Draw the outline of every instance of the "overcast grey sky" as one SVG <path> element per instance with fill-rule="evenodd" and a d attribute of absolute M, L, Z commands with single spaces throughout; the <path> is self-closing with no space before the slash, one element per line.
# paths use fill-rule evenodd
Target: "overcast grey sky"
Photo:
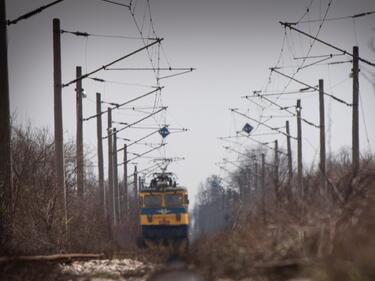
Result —
<path fill-rule="evenodd" d="M 235 107 L 259 120 L 261 112 L 260 108 L 240 97 L 265 88 L 267 84 L 269 72 L 268 68 L 275 65 L 279 56 L 285 32 L 278 20 L 294 22 L 302 17 L 311 3 L 309 11 L 302 20 L 322 19 L 326 10 L 329 0 L 267 0 L 261 1 L 183 0 L 150 0 L 153 21 L 157 34 L 165 39 L 162 44 L 168 59 L 162 54 L 159 65 L 177 67 L 197 67 L 196 72 L 161 80 L 161 84 L 165 86 L 158 104 L 168 106 L 168 112 L 153 120 L 144 121 L 144 125 L 155 125 L 165 121 L 173 127 L 185 127 L 190 129 L 189 133 L 171 134 L 167 139 L 166 156 L 171 157 L 182 156 L 187 160 L 170 165 L 171 170 L 177 173 L 181 183 L 194 192 L 201 181 L 211 174 L 220 172 L 214 163 L 225 157 L 236 160 L 236 155 L 226 152 L 222 147 L 225 143 L 216 139 L 221 136 L 234 135 L 248 120 L 229 112 L 228 108 Z M 18 122 L 23 123 L 31 122 L 33 126 L 53 129 L 52 36 L 52 18 L 60 18 L 62 29 L 109 35 L 139 36 L 135 25 L 128 9 L 98 0 L 67 0 L 36 16 L 8 28 L 8 43 L 11 110 L 16 113 Z M 140 40 L 94 37 L 85 38 L 62 34 L 62 46 L 63 82 L 74 79 L 76 65 L 82 65 L 84 73 L 143 46 Z M 361 56 L 375 62 L 375 54 L 370 51 L 368 45 L 371 38 L 375 36 L 375 14 L 360 18 L 325 22 L 319 34 L 320 38 L 347 50 L 351 51 L 353 45 L 359 45 Z M 295 77 L 312 85 L 317 85 L 319 79 L 324 79 L 327 91 L 351 103 L 350 64 L 327 65 L 328 62 L 351 60 L 346 56 L 340 56 L 299 72 Z M 337 152 L 342 146 L 351 146 L 351 109 L 326 97 L 328 151 Z M 150 90 L 151 88 L 83 80 L 83 86 L 88 96 L 84 101 L 84 115 L 89 116 L 95 112 L 95 92 L 101 92 L 103 100 L 120 103 Z M 374 119 L 375 93 L 370 83 L 361 75 L 360 80 L 361 107 L 360 120 L 360 144 L 362 153 L 375 149 L 375 129 L 372 123 Z M 301 61 L 292 58 L 307 55 L 311 40 L 288 30 L 279 65 L 283 67 L 280 71 L 291 74 Z M 375 10 L 375 0 L 337 0 L 332 2 L 326 18 L 346 16 Z M 64 139 L 72 139 L 75 135 L 75 98 L 74 85 L 63 89 Z M 152 72 L 126 72 L 104 71 L 94 76 L 111 81 L 155 85 L 155 78 Z M 316 93 L 279 97 L 277 102 L 284 106 L 294 105 L 297 98 L 302 97 L 303 116 L 318 124 L 318 101 Z M 319 140 L 318 129 L 303 125 L 305 166 L 317 161 Z M 49 2 L 45 0 L 7 0 L 7 17 L 11 19 Z M 84 133 L 85 142 L 94 152 L 92 160 L 96 163 L 96 128 L 93 120 L 85 122 Z M 150 67 L 148 55 L 144 52 L 116 65 L 120 67 Z M 114 113 L 114 120 L 128 123 L 141 117 L 145 114 L 121 110 Z M 289 81 L 273 73 L 267 90 L 280 92 Z M 138 0 L 135 12 L 136 18 L 141 25 L 147 6 L 145 0 Z M 316 42 L 311 49 L 310 55 L 328 54 L 337 52 Z M 297 27 L 316 35 L 319 23 L 301 23 Z M 120 136 L 134 139 L 148 132 L 139 130 L 126 130 Z M 287 115 L 262 101 L 262 106 L 267 107 L 263 115 Z M 275 118 L 267 122 L 270 126 L 282 127 L 286 119 Z M 154 106 L 154 97 L 137 102 L 134 106 Z M 149 146 L 134 146 L 131 151 L 138 153 L 149 150 Z M 139 170 L 151 164 L 149 159 L 138 160 Z M 365 70 L 375 71 L 374 67 L 361 64 L 361 73 L 369 75 Z M 296 90 L 304 87 L 292 82 L 286 90 Z M 146 12 L 144 28 L 146 34 L 149 27 L 149 16 Z M 291 134 L 296 135 L 295 120 L 291 117 Z M 276 136 L 281 146 L 285 148 L 285 137 Z M 242 148 L 255 144 L 242 139 Z M 257 138 L 262 141 L 274 141 L 273 137 Z M 146 142 L 160 141 L 160 137 L 156 137 Z M 260 127 L 257 131 L 262 133 L 268 130 Z M 367 121 L 367 134 L 362 117 Z M 296 144 L 292 143 L 295 156 Z M 123 3 L 129 3 L 124 0 L 116 0 Z"/>

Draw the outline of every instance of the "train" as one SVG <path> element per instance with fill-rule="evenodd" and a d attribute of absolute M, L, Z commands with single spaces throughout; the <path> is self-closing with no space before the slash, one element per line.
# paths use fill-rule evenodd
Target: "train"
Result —
<path fill-rule="evenodd" d="M 139 193 L 139 214 L 140 234 L 139 241 L 140 245 L 147 246 L 154 243 L 184 242 L 188 243 L 189 225 L 189 216 L 188 209 L 189 201 L 187 189 L 177 185 L 175 174 L 164 171 L 160 173 L 154 173 L 149 185 L 141 189 Z"/>

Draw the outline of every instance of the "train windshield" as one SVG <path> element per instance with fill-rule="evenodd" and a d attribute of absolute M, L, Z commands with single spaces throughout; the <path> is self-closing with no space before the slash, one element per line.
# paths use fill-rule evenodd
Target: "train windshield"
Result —
<path fill-rule="evenodd" d="M 144 204 L 146 208 L 161 208 L 162 206 L 162 196 L 160 195 L 148 195 L 144 197 Z"/>
<path fill-rule="evenodd" d="M 180 194 L 169 194 L 165 196 L 165 202 L 167 207 L 181 207 L 183 204 L 183 196 Z"/>

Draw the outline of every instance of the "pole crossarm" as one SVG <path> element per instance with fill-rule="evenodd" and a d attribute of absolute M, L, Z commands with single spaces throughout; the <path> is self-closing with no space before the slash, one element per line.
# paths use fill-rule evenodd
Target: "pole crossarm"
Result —
<path fill-rule="evenodd" d="M 58 0 L 51 2 L 52 3 L 40 7 L 19 17 L 13 20 L 7 20 L 7 25 L 17 24 L 19 21 L 27 19 L 37 14 L 42 12 L 44 10 L 50 7 L 63 1 L 65 0 Z"/>
<path fill-rule="evenodd" d="M 109 3 L 116 5 L 125 7 L 131 9 L 131 5 L 129 5 L 113 1 L 109 0 L 101 0 L 101 1 Z"/>
<path fill-rule="evenodd" d="M 156 150 L 161 148 L 162 147 L 166 145 L 166 143 L 164 143 L 162 144 L 157 147 L 151 149 L 143 153 L 137 155 L 137 156 L 130 159 L 119 164 L 116 165 L 118 166 L 129 163 L 130 162 L 143 156 Z"/>
<path fill-rule="evenodd" d="M 255 142 L 272 150 L 275 150 L 275 148 L 271 146 L 268 145 L 268 142 L 261 142 L 249 136 L 244 136 Z M 276 151 L 281 154 L 283 154 L 287 156 L 288 154 L 280 150 Z"/>
<path fill-rule="evenodd" d="M 135 141 L 127 145 L 127 147 L 129 147 L 140 142 L 141 141 L 155 134 L 155 133 L 159 132 L 159 130 L 155 130 L 157 131 L 154 131 L 150 133 L 143 137 L 142 137 Z M 123 148 L 121 148 L 116 151 L 119 152 L 125 149 Z"/>
<path fill-rule="evenodd" d="M 230 109 L 231 111 L 236 113 L 255 122 L 260 125 L 262 125 L 270 129 L 286 136 L 288 136 L 296 140 L 297 140 L 297 138 L 289 135 L 284 132 L 272 127 L 268 125 L 263 122 L 261 122 L 245 114 L 240 112 L 235 109 Z"/>
<path fill-rule="evenodd" d="M 164 76 L 162 77 L 158 77 L 157 80 L 159 81 L 163 79 L 169 78 L 181 75 L 188 73 L 189 73 L 195 70 L 194 68 L 191 68 L 188 70 L 177 73 L 169 75 Z"/>
<path fill-rule="evenodd" d="M 125 102 L 121 104 L 116 104 L 111 107 L 111 110 L 117 109 L 135 101 L 145 97 L 154 93 L 158 91 L 163 89 L 165 87 L 158 87 L 157 89 L 153 90 L 142 95 L 134 98 Z M 99 113 L 88 117 L 83 119 L 83 121 L 87 121 L 94 118 L 98 117 L 100 115 L 104 114 L 108 112 L 108 109 Z"/>
<path fill-rule="evenodd" d="M 150 67 L 142 67 L 136 68 L 138 67 L 135 67 L 131 68 L 108 68 L 105 70 L 110 71 L 110 70 L 115 71 L 131 71 L 135 70 L 140 71 L 190 71 L 197 70 L 194 68 L 183 68 L 177 67 L 179 68 L 167 67 L 158 67 L 154 68 Z"/>
<path fill-rule="evenodd" d="M 85 74 L 80 77 L 73 80 L 67 83 L 63 84 L 62 85 L 63 88 L 68 86 L 78 81 L 78 80 L 82 80 L 89 77 L 89 76 L 98 72 L 102 70 L 104 70 L 108 67 L 125 59 L 146 49 L 147 49 L 152 46 L 159 43 L 163 40 L 165 40 L 162 38 L 158 38 L 157 40 L 147 45 L 136 50 L 117 59 L 92 71 Z"/>
<path fill-rule="evenodd" d="M 320 39 L 315 36 L 311 35 L 292 26 L 293 24 L 294 23 L 282 22 L 280 21 L 279 23 L 286 28 L 287 27 L 292 30 L 293 30 L 321 43 L 332 48 L 341 52 L 354 58 L 354 55 L 351 53 L 345 50 L 335 46 Z M 372 62 L 366 59 L 359 57 L 358 56 L 358 60 L 371 66 L 375 67 L 375 63 Z"/>
<path fill-rule="evenodd" d="M 278 73 L 278 74 L 290 79 L 298 83 L 316 91 L 319 92 L 319 88 L 315 86 L 312 86 L 306 83 L 294 78 L 295 77 L 290 76 L 279 71 L 274 68 L 270 68 L 271 71 Z M 324 92 L 324 95 L 326 95 L 333 99 L 350 107 L 352 106 L 352 104 L 345 102 L 347 101 L 342 100 L 331 94 Z"/>
<path fill-rule="evenodd" d="M 283 110 L 287 112 L 293 116 L 296 117 L 296 115 L 297 114 L 287 109 L 291 107 L 283 107 L 269 99 L 263 95 L 261 95 L 260 96 L 259 91 L 253 91 L 253 94 L 258 97 L 265 100 L 279 108 L 281 110 Z M 304 118 L 300 119 L 305 122 L 307 124 L 316 128 L 319 128 L 319 126 L 310 121 L 309 121 Z M 250 99 L 252 97 L 250 96 L 245 96 L 246 99 Z"/>
<path fill-rule="evenodd" d="M 162 107 L 161 109 L 154 112 L 134 122 L 129 124 L 122 128 L 118 130 L 117 129 L 117 134 L 118 133 L 128 128 L 145 120 L 161 112 L 162 111 L 167 109 L 167 107 Z M 102 138 L 105 139 L 113 135 L 115 133 L 111 132 L 108 132 L 108 135 Z"/>
<path fill-rule="evenodd" d="M 257 159 L 257 156 L 255 154 L 251 155 L 246 155 L 248 154 L 244 153 L 232 148 L 233 147 L 228 146 L 224 146 L 223 148 L 229 151 L 231 151 L 250 159 L 255 160 Z"/>
<path fill-rule="evenodd" d="M 234 139 L 242 137 L 248 137 L 245 135 L 240 135 L 241 131 L 237 131 L 236 133 L 238 134 L 231 136 L 218 137 L 218 139 L 222 140 L 229 139 L 233 139 L 234 137 Z M 252 137 L 257 136 L 273 135 L 277 135 L 279 133 L 277 132 L 269 132 L 271 133 L 266 133 L 252 134 Z"/>

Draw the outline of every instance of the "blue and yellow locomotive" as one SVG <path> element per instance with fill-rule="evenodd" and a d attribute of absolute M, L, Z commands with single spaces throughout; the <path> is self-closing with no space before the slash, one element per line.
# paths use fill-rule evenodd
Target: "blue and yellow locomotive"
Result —
<path fill-rule="evenodd" d="M 163 172 L 154 174 L 149 186 L 140 190 L 139 196 L 141 236 L 142 240 L 145 244 L 155 241 L 159 242 L 182 241 L 188 241 L 189 222 L 188 205 L 189 203 L 187 189 L 182 187 L 177 186 L 176 181 L 172 173 Z"/>

